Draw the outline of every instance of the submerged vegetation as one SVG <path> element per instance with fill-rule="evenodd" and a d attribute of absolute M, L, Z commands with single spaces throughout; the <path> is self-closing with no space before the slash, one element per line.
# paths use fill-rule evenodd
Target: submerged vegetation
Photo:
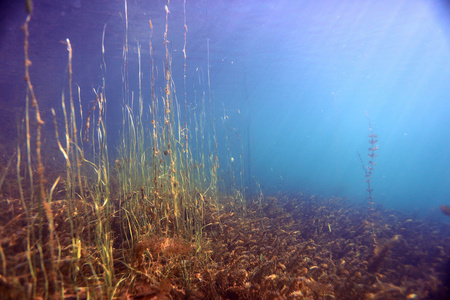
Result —
<path fill-rule="evenodd" d="M 125 30 L 122 75 L 122 120 L 119 144 L 112 150 L 107 123 L 108 103 L 104 38 L 107 30 L 105 25 L 102 38 L 102 84 L 95 90 L 88 108 L 83 108 L 81 88 L 72 82 L 72 43 L 67 38 L 67 84 L 61 96 L 62 117 L 53 110 L 50 120 L 42 119 L 29 71 L 31 64 L 28 54 L 29 27 L 33 8 L 31 1 L 26 1 L 28 16 L 23 26 L 24 40 L 26 96 L 23 122 L 19 124 L 19 142 L 6 161 L 1 161 L 0 186 L 1 191 L 0 232 L 0 294 L 3 299 L 324 299 L 391 299 L 440 298 L 449 292 L 440 279 L 450 246 L 450 227 L 416 221 L 397 213 L 374 208 L 371 183 L 377 140 L 370 126 L 369 167 L 365 168 L 371 211 L 337 198 L 323 199 L 316 196 L 278 194 L 276 198 L 264 196 L 260 190 L 255 197 L 244 197 L 244 150 L 238 133 L 239 147 L 231 147 L 231 133 L 225 112 L 222 125 L 227 133 L 222 146 L 216 134 L 215 107 L 210 84 L 208 63 L 207 89 L 191 100 L 186 90 L 186 42 L 187 26 L 184 20 L 184 94 L 178 98 L 173 77 L 168 25 L 169 7 L 165 6 L 165 14 L 164 49 L 163 86 L 158 87 L 153 52 L 153 25 L 150 19 L 148 26 L 151 82 L 143 83 L 142 45 L 136 41 L 138 76 L 129 76 L 129 45 L 127 4 L 125 0 Z M 53 124 L 55 140 L 53 149 L 44 143 L 41 130 L 46 121 Z M 227 152 L 225 159 L 218 156 L 223 145 L 228 149 L 239 149 L 237 153 Z M 220 169 L 229 169 L 228 178 L 221 178 Z M 57 153 L 54 165 L 45 157 Z M 188 107 L 190 101 L 198 104 L 195 110 Z M 143 89 L 150 89 L 150 97 L 144 96 Z M 139 87 L 136 91 L 130 90 L 131 85 Z M 132 85 L 130 78 L 138 78 Z"/>
<path fill-rule="evenodd" d="M 127 5 L 125 1 L 125 22 L 126 30 L 123 61 L 123 75 L 122 138 L 115 161 L 111 164 L 106 122 L 107 104 L 106 88 L 105 25 L 102 42 L 103 80 L 99 89 L 94 90 L 95 100 L 86 115 L 83 110 L 80 87 L 76 90 L 72 81 L 72 46 L 69 38 L 65 42 L 68 54 L 68 85 L 62 94 L 61 103 L 64 119 L 63 126 L 58 125 L 56 112 L 52 109 L 55 136 L 58 149 L 64 160 L 65 171 L 50 182 L 43 163 L 41 127 L 44 125 L 29 73 L 31 62 L 28 57 L 29 26 L 32 9 L 26 10 L 29 14 L 24 25 L 25 80 L 27 85 L 23 143 L 19 143 L 16 154 L 11 158 L 2 175 L 2 184 L 11 172 L 14 159 L 16 159 L 16 173 L 20 204 L 8 199 L 8 206 L 13 207 L 14 217 L 2 225 L 3 233 L 10 226 L 24 228 L 11 238 L 19 244 L 0 250 L 3 266 L 1 291 L 10 298 L 112 298 L 119 295 L 131 294 L 143 285 L 169 285 L 175 275 L 180 278 L 180 285 L 188 294 L 191 289 L 192 273 L 209 261 L 208 241 L 204 237 L 205 228 L 213 224 L 205 222 L 205 214 L 219 211 L 217 184 L 219 164 L 214 124 L 209 128 L 205 118 L 213 106 L 205 107 L 205 93 L 201 100 L 203 104 L 200 114 L 188 115 L 186 92 L 184 115 L 176 96 L 168 43 L 168 20 L 169 10 L 166 5 L 164 80 L 165 84 L 163 95 L 156 95 L 152 42 L 153 26 L 149 21 L 151 69 L 151 99 L 143 99 L 142 90 L 141 45 L 137 41 L 139 71 L 137 96 L 129 89 Z M 16 265 L 12 272 L 8 271 L 11 265 Z M 13 250 L 21 254 L 12 257 Z"/>

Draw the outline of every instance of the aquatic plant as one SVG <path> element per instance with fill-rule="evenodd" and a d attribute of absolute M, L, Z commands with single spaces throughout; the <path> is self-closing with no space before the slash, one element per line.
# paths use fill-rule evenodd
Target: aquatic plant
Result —
<path fill-rule="evenodd" d="M 106 24 L 103 29 L 101 48 L 102 64 L 102 82 L 99 88 L 94 89 L 89 107 L 83 109 L 80 85 L 75 89 L 72 66 L 73 47 L 69 38 L 64 41 L 68 54 L 66 82 L 61 94 L 62 124 L 58 120 L 57 113 L 51 108 L 56 148 L 60 155 L 56 160 L 62 166 L 45 173 L 41 129 L 44 124 L 29 73 L 31 62 L 28 55 L 29 23 L 31 19 L 32 1 L 27 1 L 28 16 L 23 26 L 26 93 L 24 123 L 15 153 L 11 156 L 0 176 L 0 188 L 10 183 L 9 175 L 16 159 L 16 179 L 18 190 L 18 201 L 9 201 L 16 214 L 2 227 L 2 231 L 17 225 L 25 224 L 24 229 L 11 239 L 14 246 L 3 247 L 0 243 L 0 292 L 11 298 L 82 298 L 111 299 L 118 295 L 165 295 L 173 291 L 171 281 L 190 293 L 194 276 L 210 259 L 210 243 L 204 232 L 218 225 L 217 218 L 222 206 L 219 200 L 219 142 L 216 136 L 215 105 L 212 95 L 209 70 L 209 41 L 207 41 L 208 77 L 206 91 L 194 94 L 195 109 L 189 108 L 186 84 L 186 43 L 187 25 L 184 19 L 184 110 L 180 108 L 172 73 L 172 58 L 169 49 L 169 2 L 165 7 L 166 21 L 164 35 L 164 85 L 159 96 L 157 91 L 153 52 L 153 24 L 149 19 L 151 96 L 148 100 L 143 95 L 143 71 L 141 59 L 142 45 L 136 40 L 138 68 L 138 91 L 131 90 L 129 71 L 128 3 L 124 3 L 125 30 L 122 75 L 122 136 L 113 165 L 111 163 L 106 122 L 107 112 L 105 42 Z M 244 207 L 243 167 L 236 171 L 230 158 L 224 166 L 241 175 L 231 180 L 231 189 L 226 199 L 238 203 L 237 207 Z M 18 267 L 11 270 L 7 266 L 18 261 Z M 243 166 L 243 151 L 241 146 L 239 163 Z M 21 237 L 26 242 L 22 245 L 15 244 Z M 150 287 L 147 292 L 141 290 L 150 282 Z M 30 111 L 35 112 L 35 119 L 31 117 Z M 234 129 L 241 143 L 238 130 Z M 26 149 L 25 161 L 22 153 Z"/>
<path fill-rule="evenodd" d="M 374 133 L 369 116 L 366 112 L 368 120 L 369 128 L 369 143 L 370 147 L 368 149 L 368 166 L 366 166 L 358 151 L 358 155 L 362 165 L 365 175 L 367 185 L 367 189 L 370 211 L 370 224 L 372 232 L 372 235 L 374 246 L 377 244 L 376 240 L 376 236 L 374 226 L 374 220 L 373 213 L 374 215 L 373 189 L 371 184 L 371 180 L 375 165 L 374 159 L 377 155 L 375 154 L 378 149 L 377 142 L 378 142 L 377 138 L 378 136 Z"/>
<path fill-rule="evenodd" d="M 67 80 L 61 95 L 61 121 L 52 109 L 57 168 L 45 165 L 46 145 L 38 142 L 40 126 L 37 103 L 33 104 L 31 78 L 26 82 L 25 115 L 17 145 L 5 161 L 1 161 L 0 186 L 16 187 L 17 195 L 2 199 L 0 215 L 0 295 L 6 299 L 112 299 L 116 298 L 207 299 L 343 298 L 362 299 L 426 298 L 439 288 L 438 269 L 447 256 L 450 232 L 441 225 L 418 222 L 382 209 L 377 209 L 377 222 L 386 226 L 376 228 L 381 246 L 371 247 L 370 238 L 375 239 L 372 177 L 377 140 L 369 120 L 369 165 L 364 166 L 370 210 L 371 232 L 366 228 L 367 209 L 361 209 L 341 199 L 279 193 L 276 197 L 264 197 L 258 184 L 259 193 L 251 202 L 243 196 L 247 188 L 243 185 L 244 157 L 240 131 L 230 122 L 228 110 L 223 109 L 223 122 L 215 123 L 215 106 L 209 82 L 204 91 L 196 91 L 191 99 L 185 88 L 184 99 L 177 98 L 172 71 L 171 52 L 164 50 L 164 86 L 157 88 L 153 63 L 153 24 L 149 20 L 151 80 L 146 86 L 141 52 L 145 48 L 136 40 L 138 73 L 128 77 L 128 32 L 124 38 L 122 128 L 119 145 L 112 149 L 106 124 L 109 97 L 106 92 L 105 25 L 102 37 L 102 82 L 88 99 L 81 99 L 81 87 L 72 83 L 72 53 L 76 47 L 67 38 Z M 219 158 L 220 147 L 236 150 Z M 170 33 L 166 24 L 164 44 L 169 43 Z M 38 149 L 45 169 L 39 168 Z M 221 179 L 225 170 L 232 175 Z M 146 99 L 144 89 L 152 90 Z M 220 140 L 216 131 L 225 133 Z M 187 106 L 192 101 L 197 109 Z M 170 11 L 166 6 L 166 22 Z M 128 17 L 125 1 L 125 22 Z M 25 58 L 25 68 L 31 67 Z M 128 81 L 136 77 L 137 84 Z"/>

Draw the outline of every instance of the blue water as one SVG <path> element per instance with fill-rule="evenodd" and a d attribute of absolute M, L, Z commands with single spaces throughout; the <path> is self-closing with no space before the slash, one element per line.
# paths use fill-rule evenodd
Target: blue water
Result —
<path fill-rule="evenodd" d="M 363 204 L 367 197 L 364 173 L 357 152 L 363 157 L 367 157 L 369 127 L 366 112 L 379 141 L 372 181 L 374 201 L 387 207 L 435 214 L 438 205 L 450 203 L 449 115 L 450 109 L 450 34 L 448 8 L 437 1 L 305 1 L 300 2 L 284 1 L 272 3 L 263 0 L 263 5 L 253 2 L 227 9 L 228 30 L 238 31 L 239 40 L 225 48 L 235 55 L 241 67 L 235 66 L 237 72 L 244 72 L 247 83 L 237 82 L 234 93 L 239 95 L 239 88 L 248 90 L 247 104 L 251 115 L 251 136 L 252 172 L 263 188 L 273 193 L 280 190 L 301 191 L 317 195 L 347 197 Z M 236 10 L 250 17 L 235 18 Z M 223 77 L 232 76 L 233 70 L 227 70 Z M 215 81 L 216 88 L 220 87 L 221 78 Z"/>
<path fill-rule="evenodd" d="M 374 204 L 439 217 L 438 205 L 450 203 L 450 14 L 445 3 L 438 1 L 402 1 L 392 0 L 370 1 L 192 1 L 186 0 L 187 48 L 187 93 L 191 107 L 195 106 L 194 93 L 211 90 L 216 106 L 217 124 L 229 129 L 218 129 L 219 143 L 227 144 L 225 136 L 230 131 L 232 154 L 223 149 L 221 166 L 227 166 L 226 160 L 239 156 L 240 144 L 244 149 L 245 172 L 245 184 L 252 192 L 269 194 L 283 191 L 302 192 L 326 197 L 333 196 L 348 198 L 358 203 L 367 203 L 365 176 L 357 152 L 367 162 L 369 115 L 373 130 L 378 136 L 376 164 L 372 179 Z M 30 28 L 31 58 L 33 62 L 32 75 L 45 112 L 51 107 L 58 109 L 67 61 L 65 46 L 60 42 L 70 37 L 74 51 L 74 81 L 83 87 L 82 96 L 86 106 L 92 99 L 92 89 L 101 85 L 101 37 L 105 23 L 105 56 L 107 65 L 108 125 L 115 133 L 121 128 L 121 72 L 124 29 L 124 1 L 77 1 L 41 1 L 35 4 L 35 11 Z M 0 107 L 3 123 L 10 115 L 9 102 L 20 103 L 24 100 L 22 41 L 21 26 L 26 15 L 20 0 L 20 4 L 5 4 L 1 11 L 0 60 L 0 81 L 2 93 Z M 148 61 L 149 19 L 153 22 L 155 55 L 161 73 L 164 56 L 162 41 L 165 22 L 165 1 L 128 1 L 130 74 L 137 74 L 137 40 L 142 47 L 143 61 Z M 172 1 L 170 5 L 169 36 L 174 78 L 178 91 L 183 91 L 183 1 Z M 144 79 L 150 82 L 147 70 Z"/>

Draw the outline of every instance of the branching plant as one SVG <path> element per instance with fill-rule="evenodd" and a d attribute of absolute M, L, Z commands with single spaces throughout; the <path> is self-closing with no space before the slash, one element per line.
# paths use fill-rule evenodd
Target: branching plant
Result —
<path fill-rule="evenodd" d="M 371 124 L 369 116 L 367 114 L 369 125 L 369 143 L 370 147 L 368 149 L 368 157 L 369 159 L 367 167 L 365 164 L 359 153 L 358 154 L 360 160 L 364 171 L 367 185 L 367 189 L 370 211 L 370 224 L 372 232 L 373 244 L 375 246 L 377 245 L 374 220 L 374 214 L 373 189 L 371 184 L 371 180 L 375 165 L 374 159 L 377 155 L 376 154 L 377 149 L 378 151 L 377 141 L 378 143 L 377 136 L 374 132 Z"/>

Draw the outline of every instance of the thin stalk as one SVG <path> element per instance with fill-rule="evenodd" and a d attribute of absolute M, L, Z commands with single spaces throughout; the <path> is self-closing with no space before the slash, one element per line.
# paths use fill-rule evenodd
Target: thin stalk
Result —
<path fill-rule="evenodd" d="M 53 284 L 49 291 L 52 296 L 56 294 L 57 292 L 56 268 L 54 264 L 54 243 L 53 228 L 50 219 L 52 218 L 51 213 L 46 204 L 47 194 L 45 188 L 46 178 L 45 180 L 44 171 L 45 171 L 42 160 L 41 147 L 41 130 L 44 123 L 41 117 L 39 107 L 30 78 L 29 69 L 31 63 L 28 52 L 29 46 L 29 41 L 28 43 L 29 35 L 28 26 L 31 16 L 29 13 L 22 28 L 25 34 L 24 40 L 25 80 L 27 85 L 27 89 L 31 97 L 32 102 L 32 107 L 35 108 L 36 122 L 36 145 L 37 167 L 37 172 L 39 179 L 40 201 L 40 205 L 45 211 L 48 223 L 48 228 L 50 232 L 49 238 L 50 254 L 49 264 L 50 264 L 48 273 L 49 273 L 50 280 Z M 40 237 L 40 242 L 42 241 Z"/>
<path fill-rule="evenodd" d="M 32 245 L 35 241 L 33 227 L 33 220 L 29 209 L 26 203 L 23 191 L 21 175 L 20 176 L 21 154 L 20 148 L 21 147 L 17 146 L 17 162 L 16 167 L 18 187 L 23 208 L 26 214 L 27 226 L 27 239 L 26 237 L 27 248 L 26 255 L 28 263 L 30 274 L 32 278 L 32 290 L 30 295 L 33 299 L 36 297 L 37 279 L 37 275 L 36 268 L 34 264 L 34 257 L 31 244 Z M 26 106 L 26 110 L 28 110 L 28 106 Z"/>

